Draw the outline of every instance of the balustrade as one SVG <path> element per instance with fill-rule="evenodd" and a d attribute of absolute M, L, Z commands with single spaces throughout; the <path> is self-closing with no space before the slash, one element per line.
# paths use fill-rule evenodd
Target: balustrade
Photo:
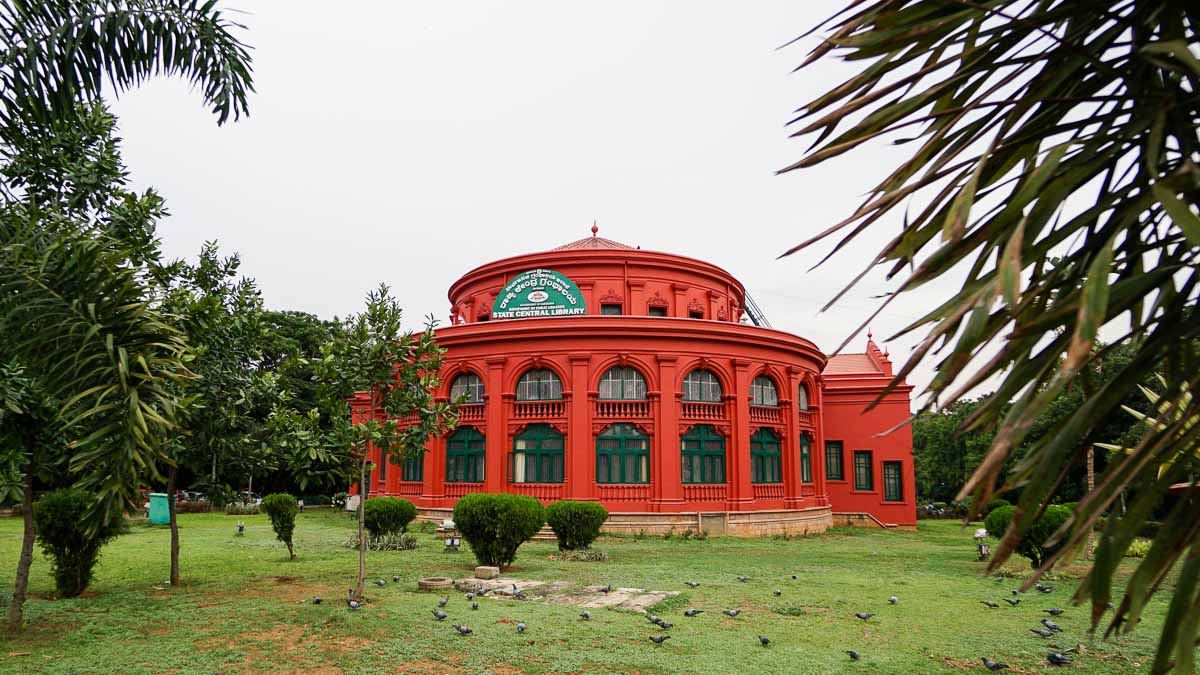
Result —
<path fill-rule="evenodd" d="M 446 497 L 461 497 L 467 494 L 484 491 L 484 483 L 480 482 L 469 483 L 455 482 L 449 482 L 444 484 Z"/>
<path fill-rule="evenodd" d="M 481 403 L 475 403 L 473 404 L 463 404 L 458 407 L 459 423 L 481 423 L 485 421 L 485 404 Z"/>
<path fill-rule="evenodd" d="M 726 407 L 724 403 L 713 402 L 683 401 L 681 419 L 689 421 L 725 420 L 726 416 Z"/>
<path fill-rule="evenodd" d="M 532 496 L 544 502 L 556 501 L 563 498 L 565 485 L 561 483 L 513 483 L 511 482 L 507 484 L 507 492 L 517 494 Z"/>
<path fill-rule="evenodd" d="M 811 410 L 802 410 L 798 411 L 800 424 L 810 427 L 814 426 L 815 419 Z"/>
<path fill-rule="evenodd" d="M 594 410 L 594 419 L 630 419 L 649 418 L 651 414 L 650 402 L 646 400 L 608 400 L 596 399 Z"/>
<path fill-rule="evenodd" d="M 749 412 L 751 423 L 782 424 L 782 416 L 780 407 L 768 406 L 750 406 Z"/>
<path fill-rule="evenodd" d="M 717 501 L 724 500 L 727 495 L 727 484 L 705 484 L 701 485 L 693 484 L 686 484 L 682 486 L 685 499 L 691 501 Z"/>
<path fill-rule="evenodd" d="M 398 488 L 398 493 L 402 495 L 418 495 L 422 494 L 423 488 L 423 483 L 420 481 L 401 481 Z"/>
<path fill-rule="evenodd" d="M 514 403 L 513 418 L 518 420 L 527 419 L 560 418 L 565 416 L 565 400 L 548 400 L 546 401 L 518 401 Z"/>
<path fill-rule="evenodd" d="M 651 484 L 596 484 L 597 492 L 601 500 L 611 502 L 645 501 L 651 498 Z"/>
<path fill-rule="evenodd" d="M 778 484 L 755 484 L 752 486 L 755 499 L 780 499 L 784 497 L 784 485 L 780 483 Z"/>

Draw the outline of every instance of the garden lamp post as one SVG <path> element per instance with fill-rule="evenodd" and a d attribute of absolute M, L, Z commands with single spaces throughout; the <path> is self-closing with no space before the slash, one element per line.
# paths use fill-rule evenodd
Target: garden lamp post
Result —
<path fill-rule="evenodd" d="M 979 561 L 986 561 L 990 559 L 990 546 L 987 540 L 988 536 L 987 530 L 983 528 L 975 529 L 974 538 L 976 543 L 978 558 Z"/>

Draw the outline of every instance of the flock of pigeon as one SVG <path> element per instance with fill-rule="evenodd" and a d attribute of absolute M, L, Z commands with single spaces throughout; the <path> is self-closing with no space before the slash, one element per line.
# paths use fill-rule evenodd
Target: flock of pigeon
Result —
<path fill-rule="evenodd" d="M 1063 629 L 1050 618 L 1043 618 L 1040 622 L 1043 627 L 1029 630 L 1044 638 L 1050 638 Z M 1049 651 L 1046 660 L 1053 666 L 1069 665 L 1072 661 L 1068 654 L 1076 649 L 1070 648 L 1061 652 Z M 437 608 L 430 610 L 436 621 L 444 621 L 449 615 L 443 610 L 449 602 L 448 596 L 439 599 Z M 464 595 L 472 610 L 479 610 L 479 604 L 474 598 L 485 596 L 491 589 L 484 588 L 476 592 L 469 592 Z M 671 629 L 674 624 L 656 615 L 648 614 L 647 620 L 664 631 Z M 1010 668 L 1007 664 L 983 657 L 981 662 L 989 671 L 1000 671 Z M 361 608 L 362 603 L 354 597 L 354 589 L 350 589 L 346 602 L 351 611 Z M 669 634 L 650 635 L 649 640 L 660 647 L 671 638 Z M 464 624 L 451 624 L 455 631 L 462 635 L 471 635 L 474 629 Z M 1005 602 L 1014 608 L 1020 604 L 1019 591 L 1014 589 L 1011 598 L 1004 598 Z M 733 620 L 743 612 L 740 608 L 723 609 L 722 613 Z M 689 608 L 682 612 L 684 617 L 692 618 L 702 614 L 704 610 Z M 855 612 L 854 617 L 866 622 L 878 615 L 866 612 Z M 517 584 L 512 584 L 511 596 L 517 600 L 524 596 Z M 1034 589 L 1043 594 L 1053 593 L 1053 588 L 1037 583 Z M 1042 610 L 1053 618 L 1064 614 L 1064 610 L 1057 608 Z M 770 647 L 771 641 L 768 636 L 758 635 L 757 640 L 762 647 Z M 855 650 L 847 650 L 846 654 L 853 661 L 859 661 L 863 656 Z M 998 609 L 1000 605 L 990 600 L 982 600 L 981 603 L 990 609 Z M 523 635 L 528 627 L 523 621 L 516 624 L 516 632 Z M 581 621 L 591 620 L 591 612 L 585 609 L 579 615 Z M 702 585 L 695 581 L 684 581 L 685 585 L 695 590 Z M 887 600 L 889 605 L 899 604 L 899 598 L 893 594 Z M 597 590 L 605 595 L 614 589 L 610 584 Z M 379 587 L 386 587 L 387 581 L 381 578 L 372 582 Z M 750 576 L 738 575 L 737 580 L 743 583 L 749 582 Z M 322 603 L 322 597 L 314 597 L 311 602 L 317 606 Z M 781 597 L 783 592 L 780 588 L 773 591 L 774 597 Z M 392 582 L 399 582 L 400 576 L 392 576 Z M 797 575 L 791 575 L 792 580 L 797 580 Z"/>

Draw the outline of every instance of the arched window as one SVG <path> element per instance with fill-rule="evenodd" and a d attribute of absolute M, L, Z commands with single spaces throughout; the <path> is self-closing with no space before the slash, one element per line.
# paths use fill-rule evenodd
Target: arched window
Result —
<path fill-rule="evenodd" d="M 613 425 L 596 437 L 597 469 L 597 483 L 644 484 L 649 482 L 648 462 L 649 458 L 649 438 L 632 425 L 623 423 Z"/>
<path fill-rule="evenodd" d="M 647 396 L 646 392 L 647 388 L 645 380 L 639 371 L 632 367 L 626 366 L 616 366 L 605 372 L 600 381 L 599 394 L 599 399 L 618 400 L 645 400 Z"/>
<path fill-rule="evenodd" d="M 447 440 L 446 463 L 446 483 L 476 483 L 485 481 L 485 437 L 475 427 L 465 426 L 456 430 Z"/>
<path fill-rule="evenodd" d="M 777 390 L 774 383 L 769 377 L 763 376 L 758 376 L 753 379 L 751 387 L 751 405 L 760 406 L 778 406 L 778 397 Z"/>
<path fill-rule="evenodd" d="M 683 400 L 688 401 L 711 402 L 719 402 L 722 397 L 722 390 L 720 382 L 713 372 L 703 369 L 697 369 L 688 373 L 683 382 Z"/>
<path fill-rule="evenodd" d="M 710 425 L 695 425 L 681 439 L 682 470 L 681 481 L 686 484 L 720 484 L 725 482 L 725 439 Z"/>
<path fill-rule="evenodd" d="M 515 438 L 513 451 L 510 461 L 510 481 L 516 483 L 563 483 L 564 436 L 547 424 L 533 424 Z"/>
<path fill-rule="evenodd" d="M 516 390 L 516 400 L 521 401 L 558 400 L 562 398 L 562 383 L 554 372 L 545 368 L 531 369 L 523 374 L 518 382 Z"/>
<path fill-rule="evenodd" d="M 460 397 L 465 396 L 464 403 L 470 404 L 483 403 L 484 387 L 482 379 L 477 375 L 473 373 L 465 373 L 459 375 L 453 380 L 450 392 L 450 397 L 453 401 L 457 401 Z"/>
<path fill-rule="evenodd" d="M 806 411 L 809 409 L 809 399 L 807 389 L 802 383 L 798 390 L 798 402 L 799 410 Z"/>
<path fill-rule="evenodd" d="M 750 437 L 751 447 L 752 483 L 782 483 L 780 439 L 777 434 L 769 429 L 761 428 Z"/>

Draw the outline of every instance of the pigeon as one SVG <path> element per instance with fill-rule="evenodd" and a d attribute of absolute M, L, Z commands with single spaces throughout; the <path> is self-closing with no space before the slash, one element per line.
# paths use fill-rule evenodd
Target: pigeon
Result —
<path fill-rule="evenodd" d="M 1049 619 L 1042 619 L 1041 622 L 1043 626 L 1052 631 L 1057 632 L 1061 631 L 1061 627 L 1053 621 Z"/>
<path fill-rule="evenodd" d="M 696 588 L 700 586 L 700 582 L 690 581 L 686 581 L 685 584 L 686 585 L 692 588 Z"/>
<path fill-rule="evenodd" d="M 797 580 L 798 579 L 797 575 L 793 575 L 795 574 L 791 575 L 791 579 L 793 580 Z"/>
<path fill-rule="evenodd" d="M 1048 639 L 1054 635 L 1053 632 L 1045 629 L 1034 628 L 1029 631 Z"/>
<path fill-rule="evenodd" d="M 584 621 L 589 620 L 591 616 L 589 611 L 585 610 L 579 615 Z"/>
<path fill-rule="evenodd" d="M 1036 582 L 1034 586 L 1036 590 L 1041 591 L 1047 587 L 1040 583 L 1040 582 Z"/>
<path fill-rule="evenodd" d="M 849 650 L 845 653 L 847 653 L 851 660 L 858 661 L 861 657 L 859 653 L 853 650 Z"/>
<path fill-rule="evenodd" d="M 470 592 L 468 592 L 465 596 L 466 600 L 470 601 L 474 599 L 474 593 Z"/>
<path fill-rule="evenodd" d="M 449 616 L 444 612 L 439 609 L 430 610 L 436 619 L 436 620 L 441 621 Z"/>
<path fill-rule="evenodd" d="M 385 587 L 387 582 L 383 579 L 382 578 L 380 579 L 375 580 L 374 584 L 379 587 Z"/>
<path fill-rule="evenodd" d="M 693 609 L 689 609 L 684 611 L 684 616 L 689 617 L 693 617 L 703 613 L 703 610 Z"/>
<path fill-rule="evenodd" d="M 657 635 L 655 636 L 651 636 L 648 638 L 656 644 L 660 646 L 667 640 L 672 636 L 669 635 Z"/>
<path fill-rule="evenodd" d="M 736 618 L 741 612 L 741 609 L 729 609 L 723 610 L 723 614 L 724 614 L 732 618 Z"/>
<path fill-rule="evenodd" d="M 614 587 L 610 584 L 608 584 L 608 585 L 599 589 L 599 592 L 606 594 L 612 591 Z"/>
<path fill-rule="evenodd" d="M 1060 616 L 1064 614 L 1064 610 L 1057 608 L 1050 608 L 1043 611 L 1055 617 Z"/>
<path fill-rule="evenodd" d="M 1014 607 L 1018 605 L 1022 601 L 1018 598 L 1004 598 L 1004 601 Z"/>
<path fill-rule="evenodd" d="M 990 608 L 997 608 L 1000 606 L 996 603 L 991 601 L 986 600 L 984 601 L 980 601 L 981 603 Z"/>
<path fill-rule="evenodd" d="M 454 624 L 453 627 L 459 634 L 464 635 L 470 635 L 473 631 L 469 626 L 463 625 Z"/>
<path fill-rule="evenodd" d="M 1038 591 L 1042 593 L 1047 594 L 1051 593 L 1054 589 L 1051 587 L 1043 586 L 1039 585 L 1037 588 Z"/>
<path fill-rule="evenodd" d="M 477 597 L 483 597 L 493 589 L 486 588 L 482 588 L 476 592 Z"/>
<path fill-rule="evenodd" d="M 346 602 L 348 606 L 351 610 L 356 610 L 363 606 L 361 602 L 353 598 L 348 598 Z"/>
<path fill-rule="evenodd" d="M 775 597 L 779 597 L 782 595 L 782 591 L 778 589 L 775 589 L 773 593 Z"/>
<path fill-rule="evenodd" d="M 1019 594 L 1019 590 L 1017 589 L 1012 589 L 1011 593 L 1013 596 L 1017 596 Z"/>
<path fill-rule="evenodd" d="M 1047 659 L 1050 664 L 1057 666 L 1069 665 L 1072 659 L 1064 654 L 1056 652 L 1051 652 L 1047 654 Z"/>
<path fill-rule="evenodd" d="M 1000 671 L 1008 668 L 1007 664 L 994 661 L 987 657 L 983 657 L 982 660 L 983 665 L 990 671 Z"/>
<path fill-rule="evenodd" d="M 748 576 L 740 575 L 737 578 L 738 581 L 743 583 L 748 582 L 750 578 Z"/>
<path fill-rule="evenodd" d="M 518 633 L 524 633 L 526 629 L 526 624 L 523 622 L 518 622 L 516 629 Z"/>
<path fill-rule="evenodd" d="M 441 598 L 438 603 L 438 607 L 443 607 L 447 606 L 448 598 Z"/>
<path fill-rule="evenodd" d="M 479 603 L 476 601 L 472 601 L 471 606 L 472 610 L 477 610 L 479 607 Z"/>
<path fill-rule="evenodd" d="M 899 601 L 897 596 L 891 595 L 888 599 L 889 604 L 895 605 Z"/>
<path fill-rule="evenodd" d="M 400 578 L 398 575 L 393 575 L 392 577 L 392 581 L 395 582 L 399 582 Z"/>
<path fill-rule="evenodd" d="M 770 641 L 768 637 L 760 635 L 758 639 L 761 645 L 765 647 L 769 645 Z"/>
<path fill-rule="evenodd" d="M 651 614 L 646 617 L 649 622 L 656 624 L 660 622 L 661 618 L 656 615 Z"/>
<path fill-rule="evenodd" d="M 661 620 L 656 624 L 660 627 L 665 630 L 672 628 L 674 624 L 664 620 Z"/>
<path fill-rule="evenodd" d="M 323 600 L 322 599 L 322 598 L 318 596 L 314 596 L 312 599 L 312 604 L 317 605 L 321 604 Z"/>
<path fill-rule="evenodd" d="M 855 616 L 861 620 L 866 621 L 870 619 L 875 615 L 870 613 L 862 612 L 855 612 Z"/>

